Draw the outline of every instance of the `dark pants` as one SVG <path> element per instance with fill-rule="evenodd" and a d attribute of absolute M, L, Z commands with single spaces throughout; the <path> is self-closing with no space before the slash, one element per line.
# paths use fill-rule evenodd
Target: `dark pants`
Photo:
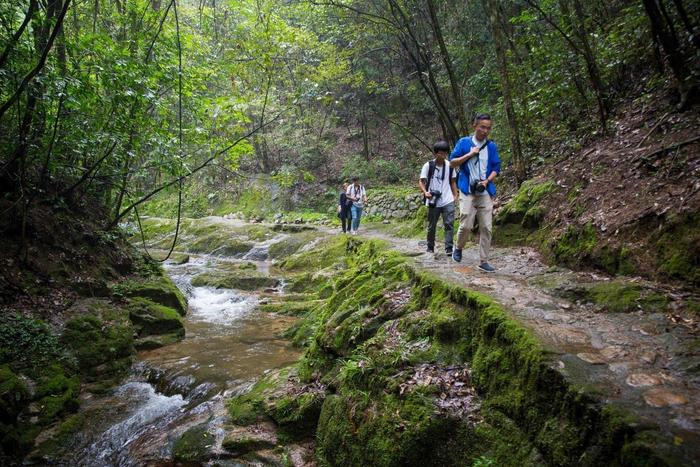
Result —
<path fill-rule="evenodd" d="M 454 202 L 438 208 L 434 207 L 428 207 L 428 218 L 427 241 L 427 245 L 429 249 L 433 249 L 435 244 L 436 229 L 439 217 L 442 215 L 444 228 L 445 240 L 445 248 L 447 252 L 453 249 L 453 236 L 455 213 L 455 207 Z"/>
<path fill-rule="evenodd" d="M 350 230 L 351 224 L 351 218 L 350 209 L 348 208 L 341 208 L 341 210 L 339 214 L 339 217 L 341 221 L 342 226 L 342 230 L 344 233 Z"/>

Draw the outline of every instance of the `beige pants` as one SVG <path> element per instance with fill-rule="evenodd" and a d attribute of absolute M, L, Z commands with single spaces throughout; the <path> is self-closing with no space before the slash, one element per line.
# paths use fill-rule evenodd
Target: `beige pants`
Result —
<path fill-rule="evenodd" d="M 479 243 L 480 248 L 479 253 L 481 262 L 488 262 L 492 235 L 492 225 L 493 203 L 490 195 L 467 195 L 460 193 L 459 201 L 460 209 L 460 225 L 457 233 L 456 248 L 462 250 L 474 225 L 475 216 L 478 219 L 480 240 Z"/>

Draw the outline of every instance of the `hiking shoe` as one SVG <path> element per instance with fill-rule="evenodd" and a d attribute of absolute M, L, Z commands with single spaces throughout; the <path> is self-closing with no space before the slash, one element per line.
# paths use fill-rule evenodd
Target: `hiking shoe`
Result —
<path fill-rule="evenodd" d="M 495 268 L 490 265 L 490 264 L 486 262 L 482 262 L 478 267 L 481 271 L 489 273 L 493 273 L 495 272 Z"/>
<path fill-rule="evenodd" d="M 432 247 L 427 247 L 426 252 L 429 253 L 434 253 L 434 248 Z"/>
<path fill-rule="evenodd" d="M 449 248 L 445 250 L 445 254 L 448 256 L 452 256 L 453 252 L 453 249 L 451 248 Z"/>
<path fill-rule="evenodd" d="M 461 262 L 462 258 L 462 250 L 458 248 L 455 248 L 452 254 L 452 259 L 456 262 Z"/>

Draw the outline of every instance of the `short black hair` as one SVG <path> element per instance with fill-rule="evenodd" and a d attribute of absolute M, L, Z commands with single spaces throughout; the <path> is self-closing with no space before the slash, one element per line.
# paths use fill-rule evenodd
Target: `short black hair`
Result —
<path fill-rule="evenodd" d="M 484 120 L 492 120 L 491 116 L 490 115 L 485 113 L 480 113 L 482 114 L 477 114 L 474 119 L 474 124 L 477 124 L 479 121 Z"/>
<path fill-rule="evenodd" d="M 448 143 L 444 140 L 440 140 L 436 142 L 435 142 L 433 146 L 433 151 L 434 153 L 441 152 L 448 152 L 450 151 L 450 147 Z"/>
<path fill-rule="evenodd" d="M 353 183 L 354 181 L 358 181 L 359 179 L 359 177 L 357 176 L 353 176 L 352 179 Z"/>

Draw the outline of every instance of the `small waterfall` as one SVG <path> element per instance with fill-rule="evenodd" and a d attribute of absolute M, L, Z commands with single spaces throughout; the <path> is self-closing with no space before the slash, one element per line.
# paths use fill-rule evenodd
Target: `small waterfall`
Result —
<path fill-rule="evenodd" d="M 99 439 L 90 445 L 80 465 L 91 466 L 117 465 L 121 466 L 138 465 L 137 461 L 131 458 L 127 446 L 146 432 L 168 424 L 174 418 L 180 414 L 180 408 L 187 403 L 181 395 L 166 396 L 158 393 L 150 384 L 143 382 L 131 382 L 123 385 L 116 390 L 114 397 L 129 401 L 132 405 L 128 411 L 127 417 L 122 421 L 112 426 L 101 435 Z"/>
<path fill-rule="evenodd" d="M 81 409 L 85 411 L 87 423 L 81 433 L 76 435 L 74 449 L 62 459 L 70 465 L 87 466 L 134 466 L 171 461 L 173 444 L 189 427 L 206 422 L 219 441 L 225 433 L 223 426 L 226 419 L 225 395 L 250 384 L 266 370 L 295 362 L 299 353 L 278 336 L 297 319 L 256 312 L 260 299 L 255 293 L 209 287 L 195 287 L 191 285 L 191 278 L 204 271 L 231 271 L 226 267 L 243 260 L 209 255 L 192 255 L 186 264 L 165 264 L 167 273 L 188 298 L 189 310 L 185 318 L 186 338 L 172 345 L 139 353 L 140 361 L 133 366 L 130 379 L 106 395 L 90 398 Z M 255 263 L 258 273 L 269 274 L 269 246 L 280 239 L 281 235 L 255 246 L 243 259 Z"/>
<path fill-rule="evenodd" d="M 257 297 L 250 295 L 243 295 L 235 291 L 227 289 L 217 289 L 210 287 L 193 287 L 189 299 L 191 311 L 189 318 L 190 320 L 214 324 L 225 325 L 234 325 L 236 321 L 250 312 L 257 306 L 259 301 Z"/>

